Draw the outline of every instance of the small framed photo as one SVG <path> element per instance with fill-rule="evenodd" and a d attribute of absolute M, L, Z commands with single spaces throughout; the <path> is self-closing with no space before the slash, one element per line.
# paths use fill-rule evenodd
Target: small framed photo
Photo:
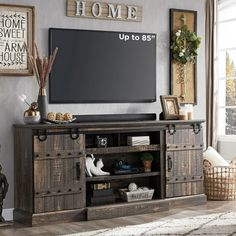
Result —
<path fill-rule="evenodd" d="M 25 44 L 27 45 L 32 55 L 33 53 L 34 31 L 34 20 L 35 16 L 34 11 L 35 11 L 33 6 L 14 5 L 6 4 L 0 4 L 0 75 L 10 75 L 19 76 L 32 75 L 33 73 L 31 66 L 28 60 L 26 49 L 24 45 Z"/>
<path fill-rule="evenodd" d="M 160 97 L 163 113 L 164 119 L 169 120 L 174 120 L 179 118 L 179 101 L 177 96 L 167 95 L 161 95 Z"/>

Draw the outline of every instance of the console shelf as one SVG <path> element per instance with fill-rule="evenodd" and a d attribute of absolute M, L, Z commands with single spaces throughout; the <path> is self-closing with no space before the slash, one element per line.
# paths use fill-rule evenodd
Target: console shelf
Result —
<path fill-rule="evenodd" d="M 86 150 L 86 154 L 104 154 L 121 153 L 138 152 L 152 151 L 156 151 L 160 150 L 160 145 L 156 145 L 158 144 L 154 145 L 148 145 L 130 146 L 123 146 L 115 147 L 97 148 L 87 148 Z"/>
<path fill-rule="evenodd" d="M 86 178 L 86 182 L 94 182 L 109 181 L 116 180 L 129 179 L 138 178 L 147 177 L 156 176 L 160 176 L 160 172 L 156 171 L 158 172 L 141 173 L 135 174 L 119 175 L 102 176 L 90 177 L 88 177 Z"/>

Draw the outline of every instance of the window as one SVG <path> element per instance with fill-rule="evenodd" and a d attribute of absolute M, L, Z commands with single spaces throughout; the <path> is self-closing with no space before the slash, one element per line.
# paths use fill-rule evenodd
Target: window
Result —
<path fill-rule="evenodd" d="M 217 35 L 218 51 L 218 79 L 219 85 L 218 108 L 218 124 L 219 122 L 218 133 L 220 135 L 236 135 L 236 14 L 235 16 L 236 8 L 236 0 L 219 0 L 218 9 L 218 31 Z"/>

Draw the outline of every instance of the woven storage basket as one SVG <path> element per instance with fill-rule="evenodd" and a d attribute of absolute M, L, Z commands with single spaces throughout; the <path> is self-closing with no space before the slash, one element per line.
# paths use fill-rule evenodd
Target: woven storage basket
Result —
<path fill-rule="evenodd" d="M 232 200 L 236 199 L 236 167 L 231 166 L 227 167 L 228 166 L 220 167 L 212 167 L 209 161 L 205 160 L 204 160 L 203 164 L 204 168 L 204 181 L 205 191 L 208 200 Z"/>

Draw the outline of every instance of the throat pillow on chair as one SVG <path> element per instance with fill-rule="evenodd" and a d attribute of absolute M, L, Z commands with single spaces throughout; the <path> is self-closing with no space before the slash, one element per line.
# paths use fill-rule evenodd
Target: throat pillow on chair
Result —
<path fill-rule="evenodd" d="M 209 146 L 206 151 L 203 152 L 203 158 L 204 160 L 208 160 L 211 164 L 213 167 L 222 166 L 229 166 L 229 163 L 216 151 L 213 147 Z"/>

